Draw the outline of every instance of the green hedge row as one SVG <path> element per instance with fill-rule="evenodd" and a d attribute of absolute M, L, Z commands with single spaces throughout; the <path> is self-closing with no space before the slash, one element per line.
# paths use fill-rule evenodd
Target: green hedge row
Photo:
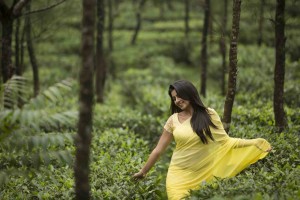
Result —
<path fill-rule="evenodd" d="M 112 128 L 104 131 L 97 131 L 93 132 L 93 136 L 91 152 L 90 177 L 92 199 L 159 199 L 163 196 L 161 188 L 161 176 L 157 175 L 154 176 L 152 172 L 148 174 L 146 179 L 139 182 L 132 181 L 131 176 L 140 169 L 144 160 L 148 157 L 149 151 L 148 145 L 146 141 L 137 138 L 134 133 L 126 129 L 118 128 Z M 1 188 L 0 199 L 4 200 L 13 198 L 16 199 L 74 199 L 74 177 L 72 167 L 68 166 L 61 167 L 50 165 L 41 167 L 39 171 L 33 170 L 26 176 L 20 176 L 16 175 L 10 178 L 9 182 L 5 186 Z M 75 149 L 71 145 L 70 148 Z"/>

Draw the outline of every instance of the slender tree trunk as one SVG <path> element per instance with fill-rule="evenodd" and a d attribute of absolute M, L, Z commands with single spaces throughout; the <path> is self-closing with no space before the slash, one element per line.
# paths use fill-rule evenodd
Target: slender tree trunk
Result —
<path fill-rule="evenodd" d="M 281 133 L 287 125 L 287 123 L 284 110 L 284 87 L 285 65 L 285 40 L 286 42 L 285 33 L 285 19 L 284 14 L 285 4 L 285 0 L 277 0 L 276 10 L 275 23 L 275 47 L 276 59 L 274 77 L 274 97 L 273 104 L 275 119 L 275 125 L 278 129 Z"/>
<path fill-rule="evenodd" d="M 16 21 L 15 36 L 15 63 L 16 69 L 15 71 L 16 75 L 21 76 L 20 65 L 20 37 L 19 37 L 20 35 L 20 31 L 21 21 L 19 17 Z"/>
<path fill-rule="evenodd" d="M 14 0 L 10 8 L 9 8 L 3 0 L 0 0 L 0 19 L 2 26 L 2 53 L 1 58 L 2 58 L 1 62 L 2 70 L 3 83 L 5 83 L 13 76 L 15 69 L 12 63 L 12 43 L 13 25 L 14 19 L 20 16 L 22 10 L 29 0 Z"/>
<path fill-rule="evenodd" d="M 113 16 L 113 11 L 112 0 L 109 0 L 108 3 L 108 39 L 109 45 L 108 43 L 109 51 L 110 52 L 114 51 L 113 50 L 113 25 L 114 21 Z"/>
<path fill-rule="evenodd" d="M 25 72 L 24 61 L 24 57 L 25 41 L 26 27 L 27 26 L 23 25 L 22 33 L 21 35 L 21 39 L 20 44 L 21 42 L 20 49 L 20 65 L 19 69 L 21 74 L 23 74 L 24 70 Z"/>
<path fill-rule="evenodd" d="M 200 94 L 206 97 L 206 88 L 207 70 L 208 61 L 207 54 L 207 39 L 209 22 L 210 10 L 210 0 L 205 0 L 205 4 L 204 9 L 205 7 L 204 23 L 202 35 L 202 40 L 201 45 L 202 43 L 201 58 L 201 87 Z"/>
<path fill-rule="evenodd" d="M 184 1 L 185 5 L 185 21 L 184 19 L 185 23 L 185 37 L 188 38 L 189 32 L 190 31 L 189 24 L 189 13 L 190 1 L 188 0 L 186 0 Z"/>
<path fill-rule="evenodd" d="M 233 15 L 232 22 L 231 39 L 230 43 L 229 62 L 229 71 L 228 86 L 226 98 L 224 107 L 223 122 L 224 127 L 227 133 L 229 132 L 229 131 L 231 120 L 232 109 L 234 101 L 236 89 L 237 69 L 237 54 L 238 44 L 239 30 L 239 26 L 241 7 L 241 0 L 233 0 Z"/>
<path fill-rule="evenodd" d="M 15 35 L 15 62 L 16 70 L 15 72 L 17 76 L 22 76 L 21 58 L 21 42 L 22 42 L 20 38 L 21 18 L 17 18 L 16 22 Z M 18 97 L 17 104 L 20 109 L 23 105 L 23 102 L 21 97 L 22 93 L 22 91 L 18 90 Z"/>
<path fill-rule="evenodd" d="M 1 36 L 0 40 L 1 44 L 0 51 L 0 83 L 2 83 L 2 23 L 0 23 L 0 32 Z"/>
<path fill-rule="evenodd" d="M 12 16 L 7 17 L 9 18 L 4 18 L 2 22 L 2 29 L 3 27 L 2 34 L 2 58 L 1 62 L 2 68 L 2 73 L 3 83 L 5 83 L 13 76 L 15 68 L 13 67 L 12 58 L 12 42 L 13 24 L 13 20 Z"/>
<path fill-rule="evenodd" d="M 25 44 L 24 46 L 25 40 L 26 27 L 27 26 L 23 25 L 22 32 L 21 31 L 20 48 L 20 59 L 19 66 L 17 68 L 17 75 L 18 75 L 22 76 L 24 71 L 25 71 L 24 68 L 24 54 Z M 22 108 L 25 102 L 24 101 L 21 97 L 22 93 L 20 90 L 18 97 L 19 95 L 18 102 L 18 107 L 21 108 Z"/>
<path fill-rule="evenodd" d="M 164 19 L 165 15 L 164 16 L 165 10 L 165 8 L 164 3 L 160 3 L 159 5 L 160 15 L 160 19 Z"/>
<path fill-rule="evenodd" d="M 213 11 L 211 7 L 210 6 L 209 16 L 209 20 L 208 25 L 209 23 L 208 28 L 208 32 L 210 37 L 209 38 L 210 40 L 209 41 L 211 45 L 213 42 L 213 18 L 212 14 L 213 15 L 212 11 Z"/>
<path fill-rule="evenodd" d="M 39 92 L 39 77 L 38 66 L 32 41 L 31 30 L 31 22 L 30 15 L 26 15 L 26 23 L 25 21 L 26 27 L 26 41 L 27 45 L 28 53 L 30 60 L 32 68 L 33 74 L 33 86 L 34 94 L 35 98 L 38 94 Z M 31 6 L 31 1 L 29 1 L 29 2 L 26 6 L 26 11 L 29 12 L 30 12 Z"/>
<path fill-rule="evenodd" d="M 140 3 L 137 10 L 136 15 L 137 24 L 136 25 L 134 34 L 132 38 L 131 43 L 133 45 L 135 45 L 139 31 L 140 31 L 142 21 L 141 16 L 142 9 L 144 5 L 146 2 L 146 0 L 140 0 Z"/>
<path fill-rule="evenodd" d="M 226 0 L 224 0 L 224 11 L 222 20 L 221 31 L 220 46 L 220 50 L 222 58 L 222 70 L 221 87 L 222 95 L 225 96 L 226 92 L 225 84 L 227 68 L 226 61 L 226 36 L 227 18 L 227 13 L 228 1 Z"/>
<path fill-rule="evenodd" d="M 105 17 L 104 0 L 98 0 L 97 3 L 97 37 L 96 58 L 96 98 L 98 103 L 103 103 L 104 101 L 104 91 L 106 76 L 106 67 L 104 55 L 103 46 L 103 41 L 104 27 Z"/>
<path fill-rule="evenodd" d="M 264 18 L 264 14 L 265 0 L 261 0 L 260 7 L 260 14 L 258 32 L 259 32 L 258 39 L 258 46 L 261 46 L 263 38 L 263 26 Z"/>
<path fill-rule="evenodd" d="M 171 0 L 166 0 L 167 6 L 170 11 L 173 11 L 174 9 L 174 8 L 171 2 L 173 1 Z"/>
<path fill-rule="evenodd" d="M 90 154 L 90 147 L 92 136 L 91 132 L 92 130 L 93 97 L 93 83 L 94 53 L 94 36 L 95 26 L 94 28 L 95 20 L 95 15 L 96 1 L 92 0 L 83 0 L 82 34 L 82 46 L 81 50 L 82 58 L 82 65 L 80 73 L 80 93 L 79 98 L 80 106 L 79 110 L 78 133 L 75 138 L 76 152 L 76 157 L 74 169 L 75 181 L 75 194 L 77 200 L 89 200 L 90 198 L 89 168 Z"/>

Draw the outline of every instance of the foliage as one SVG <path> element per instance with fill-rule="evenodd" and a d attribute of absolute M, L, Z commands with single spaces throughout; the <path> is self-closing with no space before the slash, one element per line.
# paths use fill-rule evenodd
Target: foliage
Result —
<path fill-rule="evenodd" d="M 0 156 L 1 161 L 0 185 L 7 181 L 8 175 L 23 173 L 39 167 L 43 164 L 45 165 L 59 163 L 70 163 L 72 159 L 68 150 L 64 148 L 66 143 L 72 141 L 71 135 L 67 133 L 58 133 L 63 128 L 71 127 L 76 118 L 76 111 L 66 111 L 62 109 L 64 105 L 62 100 L 71 88 L 71 81 L 64 81 L 48 88 L 35 98 L 30 99 L 26 103 L 24 97 L 22 100 L 24 105 L 18 109 L 17 104 L 20 99 L 21 89 L 24 93 L 24 80 L 17 77 L 10 80 L 4 85 L 5 89 L 1 96 L 4 96 L 4 106 L 9 108 L 1 107 L 0 114 L 0 128 L 1 132 L 0 137 L 0 147 L 1 151 Z M 9 90 L 9 96 L 6 95 Z M 60 147 L 54 149 L 52 147 Z"/>
<path fill-rule="evenodd" d="M 151 173 L 148 174 L 146 179 L 136 183 L 131 180 L 131 176 L 139 170 L 149 154 L 146 142 L 143 140 L 135 138 L 134 134 L 122 129 L 109 129 L 104 132 L 100 133 L 100 137 L 95 139 L 93 145 L 93 159 L 91 170 L 92 177 L 91 179 L 93 196 L 97 199 L 126 199 L 130 198 L 135 199 L 160 199 L 162 195 L 160 188 L 161 180 L 160 176 L 156 176 Z"/>
<path fill-rule="evenodd" d="M 92 199 L 126 199 L 130 198 L 137 199 L 160 199 L 162 196 L 160 188 L 161 187 L 161 178 L 158 174 L 154 175 L 152 170 L 148 175 L 146 179 L 139 182 L 135 182 L 131 180 L 131 176 L 138 171 L 144 161 L 149 153 L 146 140 L 139 139 L 131 132 L 125 129 L 117 128 L 111 128 L 104 131 L 94 131 L 91 152 L 91 163 L 90 167 L 91 191 Z M 1 190 L 0 199 L 10 199 L 13 195 L 15 199 L 74 199 L 73 187 L 74 183 L 73 174 L 73 169 L 67 166 L 59 166 L 50 165 L 41 167 L 39 172 L 36 171 L 29 174 L 28 178 L 20 176 L 14 176 Z M 69 148 L 74 149 L 73 145 L 68 144 Z M 14 193 L 17 189 L 18 193 Z"/>
<path fill-rule="evenodd" d="M 135 133 L 139 137 L 149 141 L 149 145 L 152 147 L 157 141 L 160 134 L 162 130 L 163 119 L 154 116 L 149 114 L 142 114 L 140 111 L 132 109 L 128 107 L 114 106 L 114 107 L 107 105 L 96 105 L 95 110 L 95 116 L 93 121 L 94 129 L 100 132 L 104 131 L 108 128 L 120 128 L 127 129 Z"/>

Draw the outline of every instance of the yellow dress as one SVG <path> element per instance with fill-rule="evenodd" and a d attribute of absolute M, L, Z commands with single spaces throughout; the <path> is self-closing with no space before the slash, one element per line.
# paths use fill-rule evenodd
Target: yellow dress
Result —
<path fill-rule="evenodd" d="M 166 185 L 168 197 L 169 200 L 178 200 L 186 196 L 189 192 L 189 190 L 199 189 L 202 183 L 211 181 L 215 177 L 225 178 L 226 177 L 233 177 L 249 165 L 265 157 L 268 153 L 266 152 L 271 146 L 266 140 L 261 138 L 253 139 L 246 139 L 232 138 L 227 135 L 224 129 L 220 118 L 214 109 L 208 108 L 213 123 L 218 127 L 218 129 L 210 128 L 215 141 L 208 140 L 209 144 L 203 144 L 197 134 L 192 129 L 190 122 L 190 118 L 180 124 L 178 117 L 178 113 L 174 113 L 165 124 L 164 129 L 173 134 L 176 144 L 169 167 L 166 181 Z"/>

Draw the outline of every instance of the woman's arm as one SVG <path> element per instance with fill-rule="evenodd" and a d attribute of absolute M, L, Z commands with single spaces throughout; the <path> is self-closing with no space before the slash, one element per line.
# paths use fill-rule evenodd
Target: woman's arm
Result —
<path fill-rule="evenodd" d="M 148 172 L 153 166 L 156 162 L 160 156 L 171 142 L 173 138 L 173 137 L 172 133 L 167 132 L 169 131 L 164 130 L 161 136 L 157 145 L 152 152 L 149 157 L 146 163 L 142 169 L 137 173 L 133 175 L 133 178 L 136 180 L 144 178 Z"/>

